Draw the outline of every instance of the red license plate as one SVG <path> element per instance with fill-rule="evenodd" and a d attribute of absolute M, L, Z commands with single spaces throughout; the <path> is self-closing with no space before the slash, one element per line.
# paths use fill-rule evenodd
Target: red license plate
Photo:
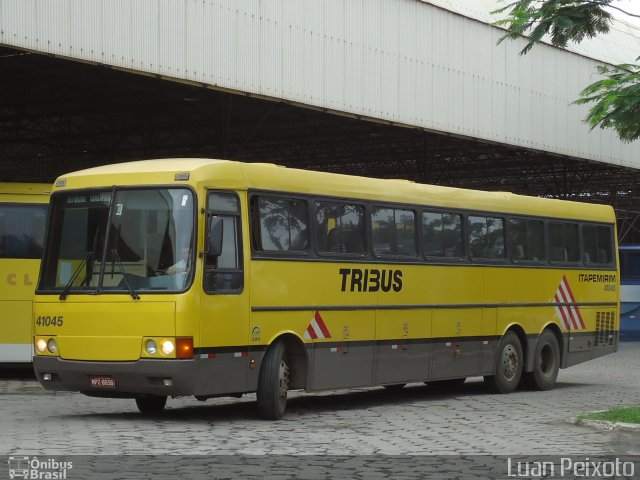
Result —
<path fill-rule="evenodd" d="M 115 388 L 116 384 L 115 379 L 111 376 L 90 376 L 91 387 L 104 388 Z"/>

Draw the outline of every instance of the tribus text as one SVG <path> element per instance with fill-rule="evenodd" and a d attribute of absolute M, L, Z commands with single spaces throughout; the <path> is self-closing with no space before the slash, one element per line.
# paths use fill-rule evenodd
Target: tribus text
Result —
<path fill-rule="evenodd" d="M 391 291 L 400 292 L 402 288 L 402 271 L 389 269 L 340 269 L 339 272 L 342 277 L 341 284 L 341 291 L 344 292 L 348 291 L 353 292 L 376 292 L 380 291 L 387 292 Z"/>

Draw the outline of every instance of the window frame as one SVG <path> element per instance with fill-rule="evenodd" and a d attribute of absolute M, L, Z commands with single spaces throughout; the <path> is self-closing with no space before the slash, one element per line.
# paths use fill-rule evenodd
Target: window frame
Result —
<path fill-rule="evenodd" d="M 548 219 L 546 223 L 547 236 L 547 261 L 550 266 L 558 265 L 565 266 L 575 266 L 584 265 L 583 259 L 582 236 L 581 225 L 586 222 L 578 220 L 571 220 L 557 219 Z M 568 224 L 575 225 L 578 237 L 577 241 L 578 255 L 578 260 L 568 260 L 560 261 L 551 259 L 551 252 L 552 248 L 551 241 L 551 234 L 550 232 L 552 224 L 560 224 L 565 226 Z M 564 228 L 563 229 L 563 249 L 566 246 Z"/>
<path fill-rule="evenodd" d="M 466 238 L 466 233 L 467 229 L 465 225 L 466 223 L 465 216 L 462 211 L 422 208 L 419 213 L 420 221 L 420 231 L 419 235 L 420 243 L 420 250 L 419 255 L 429 263 L 441 262 L 452 263 L 463 263 L 469 260 L 468 249 Z M 433 255 L 427 255 L 424 248 L 424 232 L 423 215 L 426 213 L 446 215 L 455 215 L 459 217 L 460 221 L 460 244 L 462 251 L 462 255 L 458 257 L 437 256 Z"/>
<path fill-rule="evenodd" d="M 370 250 L 373 258 L 380 259 L 400 259 L 404 260 L 413 259 L 418 259 L 422 256 L 419 241 L 419 236 L 417 226 L 418 209 L 409 205 L 405 206 L 401 206 L 389 204 L 384 204 L 372 203 L 365 214 L 370 225 L 370 233 L 368 236 Z M 376 210 L 393 210 L 393 234 L 395 243 L 394 247 L 395 253 L 375 253 L 373 237 L 374 232 L 373 223 L 373 216 Z M 398 241 L 396 215 L 399 210 L 413 212 L 413 221 L 414 229 L 413 233 L 414 241 L 414 254 L 401 254 L 397 253 Z"/>
<path fill-rule="evenodd" d="M 474 263 L 501 264 L 506 264 L 509 258 L 508 254 L 507 233 L 507 216 L 503 214 L 491 212 L 482 212 L 472 211 L 474 212 L 469 212 L 464 215 L 465 224 L 466 228 L 465 239 L 466 250 L 469 260 Z M 503 257 L 496 258 L 486 257 L 477 257 L 472 254 L 471 241 L 470 217 L 483 217 L 486 219 L 492 218 L 502 220 Z"/>
<path fill-rule="evenodd" d="M 311 212 L 311 202 L 315 200 L 314 198 L 301 195 L 288 195 L 285 193 L 278 193 L 258 191 L 250 193 L 248 202 L 249 214 L 249 225 L 251 252 L 253 256 L 267 257 L 271 258 L 276 257 L 294 258 L 309 257 L 313 250 L 313 232 Z M 305 203 L 307 216 L 307 246 L 306 250 L 267 250 L 262 247 L 262 233 L 260 211 L 260 207 L 259 203 L 261 198 L 265 198 L 280 199 L 286 201 L 301 201 Z"/>
<path fill-rule="evenodd" d="M 369 206 L 362 200 L 354 200 L 346 198 L 313 197 L 309 203 L 311 210 L 310 223 L 312 234 L 312 248 L 315 254 L 320 258 L 335 258 L 364 259 L 370 257 L 371 228 L 369 218 Z M 360 253 L 346 252 L 336 252 L 319 250 L 317 238 L 317 226 L 316 215 L 318 203 L 330 203 L 342 205 L 351 205 L 362 208 L 362 222 L 364 250 Z"/>
<path fill-rule="evenodd" d="M 539 216 L 525 213 L 521 214 L 502 211 L 455 208 L 440 205 L 416 204 L 360 198 L 256 189 L 249 189 L 249 199 L 258 196 L 281 197 L 287 199 L 299 199 L 306 200 L 309 212 L 310 249 L 307 255 L 301 255 L 296 252 L 261 251 L 255 248 L 253 219 L 249 219 L 251 254 L 251 259 L 260 259 L 367 263 L 419 265 L 463 265 L 475 266 L 490 265 L 526 268 L 563 268 L 580 269 L 585 267 L 582 257 L 581 229 L 583 225 L 605 226 L 613 232 L 615 225 L 611 223 L 565 217 Z M 335 252 L 325 252 L 319 249 L 316 215 L 316 206 L 317 202 L 324 203 L 355 205 L 363 209 L 364 217 L 365 252 L 358 254 Z M 372 251 L 373 237 L 371 215 L 374 208 L 409 210 L 414 212 L 416 246 L 417 256 L 411 256 L 388 254 L 376 254 Z M 443 257 L 426 255 L 423 243 L 424 239 L 422 223 L 422 213 L 433 213 L 447 215 L 457 215 L 461 220 L 461 235 L 463 255 L 459 257 Z M 500 219 L 503 223 L 504 258 L 478 258 L 471 255 L 469 240 L 470 235 L 468 221 L 473 216 Z M 544 247 L 545 259 L 537 261 L 512 259 L 511 220 L 542 222 L 544 234 Z M 578 225 L 580 261 L 576 262 L 553 262 L 549 260 L 550 250 L 549 227 L 553 223 L 566 223 Z M 610 270 L 618 264 L 615 258 L 612 264 L 590 264 L 587 268 Z M 611 243 L 614 250 L 616 243 Z"/>
<path fill-rule="evenodd" d="M 549 265 L 548 238 L 548 231 L 547 227 L 548 223 L 548 219 L 543 217 L 517 216 L 510 216 L 506 218 L 507 226 L 507 246 L 509 255 L 508 256 L 509 261 L 516 265 L 544 266 Z M 512 249 L 512 221 L 533 222 L 540 222 L 542 225 L 542 238 L 544 253 L 544 258 L 541 260 L 519 259 L 513 258 Z"/>
<path fill-rule="evenodd" d="M 192 186 L 184 184 L 134 184 L 108 187 L 98 186 L 83 188 L 56 191 L 52 193 L 49 204 L 45 237 L 45 242 L 43 246 L 43 260 L 41 261 L 39 277 L 35 294 L 60 294 L 63 288 L 42 287 L 46 267 L 44 257 L 50 255 L 50 250 L 53 246 L 50 236 L 55 214 L 60 214 L 61 209 L 55 210 L 51 207 L 61 198 L 77 195 L 90 195 L 96 192 L 105 192 L 109 191 L 112 195 L 106 222 L 107 231 L 104 236 L 105 241 L 99 256 L 101 262 L 99 287 L 84 290 L 74 289 L 69 290 L 69 295 L 93 295 L 97 292 L 101 295 L 115 295 L 130 294 L 128 288 L 118 289 L 101 289 L 102 277 L 107 274 L 104 270 L 109 231 L 111 227 L 111 220 L 114 209 L 116 193 L 126 191 L 134 191 L 172 189 L 189 190 L 193 200 L 192 217 L 193 232 L 192 253 L 195 257 L 195 249 L 198 225 L 198 208 L 197 204 L 199 197 Z M 156 290 L 139 290 L 139 294 L 145 295 L 182 294 L 192 289 L 195 283 L 195 268 L 192 268 L 190 274 L 182 288 L 178 289 Z M 56 241 L 57 249 L 61 240 L 59 237 Z"/>
<path fill-rule="evenodd" d="M 582 263 L 590 268 L 601 268 L 615 266 L 616 258 L 616 252 L 613 247 L 615 244 L 614 231 L 611 225 L 588 222 L 580 222 L 579 231 L 580 229 L 580 259 Z M 596 243 L 598 240 L 597 228 L 607 228 L 609 231 L 609 247 L 610 249 L 608 253 L 610 258 L 610 262 L 601 262 L 585 261 L 584 257 L 586 252 L 584 245 L 585 238 L 584 231 L 585 227 L 591 227 L 596 229 Z"/>
<path fill-rule="evenodd" d="M 205 189 L 205 196 L 204 221 L 205 229 L 204 227 L 205 246 L 207 235 L 206 228 L 208 216 L 230 217 L 236 219 L 237 259 L 239 268 L 232 269 L 226 268 L 222 269 L 212 268 L 207 268 L 207 254 L 203 251 L 203 261 L 202 288 L 206 295 L 238 295 L 244 292 L 246 281 L 244 258 L 242 219 L 242 205 L 241 198 L 237 191 L 221 189 Z M 206 280 L 208 272 L 217 272 L 240 273 L 242 280 L 241 288 L 212 290 L 208 289 Z M 238 210 L 234 213 L 227 211 L 213 209 L 209 208 L 209 199 L 211 193 L 220 193 L 234 195 L 237 201 Z"/>
<path fill-rule="evenodd" d="M 40 246 L 39 245 L 40 252 L 39 256 L 10 256 L 0 255 L 0 260 L 36 260 L 40 261 L 44 252 L 49 216 L 49 204 L 46 202 L 21 202 L 23 201 L 12 202 L 2 201 L 0 204 L 0 209 L 5 206 L 10 207 L 21 207 L 42 208 L 44 211 L 44 216 L 43 233 Z"/>
<path fill-rule="evenodd" d="M 626 279 L 633 281 L 640 279 L 640 273 L 633 275 L 629 274 L 630 267 L 631 257 L 636 255 L 640 256 L 640 250 L 624 249 L 619 249 L 618 254 L 619 254 L 620 274 L 620 278 L 621 282 Z"/>

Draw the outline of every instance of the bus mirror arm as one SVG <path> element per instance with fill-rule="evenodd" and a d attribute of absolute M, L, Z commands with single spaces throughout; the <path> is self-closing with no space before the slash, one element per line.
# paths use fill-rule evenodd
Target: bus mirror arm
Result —
<path fill-rule="evenodd" d="M 222 217 L 212 216 L 208 218 L 207 239 L 207 249 L 206 254 L 210 257 L 218 257 L 222 254 L 223 232 L 223 221 Z"/>

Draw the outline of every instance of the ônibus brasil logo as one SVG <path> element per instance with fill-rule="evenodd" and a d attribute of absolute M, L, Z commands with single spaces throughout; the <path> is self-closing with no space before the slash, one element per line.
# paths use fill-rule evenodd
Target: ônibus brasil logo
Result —
<path fill-rule="evenodd" d="M 10 479 L 54 480 L 62 480 L 67 479 L 67 471 L 73 468 L 72 461 L 59 461 L 52 458 L 40 459 L 38 457 L 18 456 L 10 456 L 8 460 L 9 476 Z"/>

